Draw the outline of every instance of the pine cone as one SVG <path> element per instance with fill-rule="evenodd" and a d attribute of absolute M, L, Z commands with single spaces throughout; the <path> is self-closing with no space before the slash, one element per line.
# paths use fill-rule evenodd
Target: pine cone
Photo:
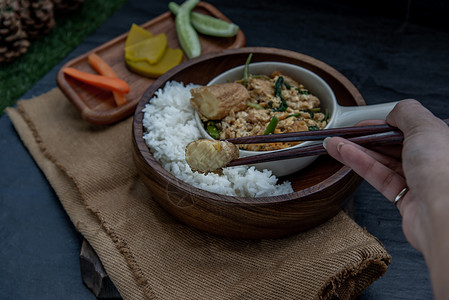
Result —
<path fill-rule="evenodd" d="M 27 39 L 27 34 L 22 29 L 20 18 L 16 11 L 17 9 L 16 2 L 6 1 L 8 2 L 3 2 L 0 8 L 0 62 L 8 62 L 18 57 L 27 51 L 30 43 Z"/>
<path fill-rule="evenodd" d="M 55 14 L 60 14 L 58 13 L 65 14 L 70 13 L 78 9 L 80 6 L 84 1 L 85 0 L 52 0 Z"/>
<path fill-rule="evenodd" d="M 19 12 L 23 30 L 27 33 L 30 39 L 36 39 L 46 35 L 52 30 L 55 25 L 55 22 L 53 8 L 53 2 L 50 0 L 18 0 L 19 8 L 20 8 Z"/>

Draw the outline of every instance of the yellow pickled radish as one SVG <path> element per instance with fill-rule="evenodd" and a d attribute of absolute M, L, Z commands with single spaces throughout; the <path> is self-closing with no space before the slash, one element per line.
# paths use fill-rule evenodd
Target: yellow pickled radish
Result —
<path fill-rule="evenodd" d="M 150 64 L 146 61 L 130 61 L 125 59 L 128 68 L 134 72 L 144 76 L 153 77 L 158 77 L 162 75 L 169 70 L 179 64 L 182 60 L 183 56 L 183 52 L 179 49 L 175 49 L 167 48 L 162 58 L 158 62 L 154 64 Z"/>
<path fill-rule="evenodd" d="M 146 38 L 127 47 L 125 47 L 125 59 L 132 61 L 146 61 L 150 64 L 154 64 L 158 62 L 164 54 L 167 47 L 167 40 L 166 35 L 163 33 L 153 37 Z"/>
<path fill-rule="evenodd" d="M 165 48 L 158 62 L 152 64 L 147 60 L 133 60 L 132 57 L 126 55 L 126 48 L 130 49 L 138 44 L 142 43 L 142 49 L 138 50 L 143 52 L 152 51 L 150 45 L 144 47 L 145 41 L 156 37 L 155 36 L 143 28 L 135 24 L 133 24 L 128 34 L 125 44 L 125 62 L 129 70 L 141 75 L 155 78 L 160 76 L 181 62 L 183 58 L 183 54 L 182 50 L 178 49 Z"/>
<path fill-rule="evenodd" d="M 125 48 L 136 43 L 141 41 L 145 39 L 153 37 L 153 34 L 148 31 L 145 29 L 135 24 L 132 24 L 131 28 L 128 34 L 127 38 L 125 42 Z"/>

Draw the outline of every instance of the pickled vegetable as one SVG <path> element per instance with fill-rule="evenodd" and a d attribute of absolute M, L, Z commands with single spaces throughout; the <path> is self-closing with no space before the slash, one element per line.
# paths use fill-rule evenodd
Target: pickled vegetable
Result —
<path fill-rule="evenodd" d="M 167 47 L 167 39 L 165 34 L 159 34 L 159 35 L 145 39 L 125 47 L 125 59 L 129 61 L 146 61 L 150 64 L 155 64 L 161 59 L 165 52 Z"/>
<path fill-rule="evenodd" d="M 131 28 L 125 43 L 125 63 L 130 70 L 141 75 L 155 78 L 160 76 L 181 62 L 183 58 L 183 52 L 179 49 L 172 49 L 167 47 L 167 41 L 165 33 L 154 37 L 152 33 L 137 25 L 133 24 Z M 160 49 L 164 48 L 162 55 L 158 56 Z M 152 53 L 152 56 L 150 57 L 148 53 Z"/>
<path fill-rule="evenodd" d="M 175 49 L 167 48 L 163 56 L 160 61 L 155 64 L 150 64 L 146 61 L 130 61 L 126 60 L 126 63 L 129 69 L 133 71 L 138 74 L 149 77 L 158 77 L 177 65 L 182 61 L 183 56 L 183 52 L 179 49 Z"/>
<path fill-rule="evenodd" d="M 135 24 L 132 24 L 131 28 L 128 34 L 127 38 L 125 42 L 125 48 L 138 42 L 145 40 L 145 39 L 153 37 L 153 34 L 145 29 Z"/>

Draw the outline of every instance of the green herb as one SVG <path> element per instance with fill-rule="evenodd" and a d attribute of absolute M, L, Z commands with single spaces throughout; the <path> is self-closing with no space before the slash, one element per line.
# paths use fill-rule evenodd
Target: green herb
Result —
<path fill-rule="evenodd" d="M 265 135 L 272 134 L 274 131 L 279 121 L 276 116 L 273 116 L 271 120 L 267 126 L 265 131 L 264 134 Z"/>
<path fill-rule="evenodd" d="M 285 81 L 284 79 L 283 84 L 287 89 L 291 89 L 292 87 L 289 83 L 285 82 Z"/>
<path fill-rule="evenodd" d="M 277 108 L 273 110 L 276 111 L 284 111 L 286 110 L 288 106 L 285 100 L 282 95 L 282 86 L 284 83 L 284 78 L 281 76 L 279 76 L 275 84 L 275 96 L 279 97 L 281 101 L 281 105 Z"/>
<path fill-rule="evenodd" d="M 214 122 L 210 121 L 206 124 L 206 130 L 209 135 L 213 138 L 217 140 L 220 139 L 220 134 L 219 130 Z"/>
<path fill-rule="evenodd" d="M 314 119 L 314 112 L 312 110 L 308 110 L 304 112 L 310 113 L 309 114 L 311 119 Z"/>
<path fill-rule="evenodd" d="M 255 103 L 248 101 L 247 104 L 247 106 L 257 109 L 263 109 L 265 108 L 261 105 L 257 103 Z"/>
<path fill-rule="evenodd" d="M 297 113 L 288 115 L 287 116 L 286 118 L 293 117 L 297 117 L 301 115 L 301 113 Z"/>
<path fill-rule="evenodd" d="M 319 127 L 316 125 L 312 126 L 308 126 L 308 130 L 310 131 L 314 131 L 319 130 Z"/>
<path fill-rule="evenodd" d="M 244 68 L 243 80 L 244 86 L 246 86 L 248 85 L 249 71 L 249 65 L 253 55 L 253 53 L 250 53 L 246 61 Z"/>

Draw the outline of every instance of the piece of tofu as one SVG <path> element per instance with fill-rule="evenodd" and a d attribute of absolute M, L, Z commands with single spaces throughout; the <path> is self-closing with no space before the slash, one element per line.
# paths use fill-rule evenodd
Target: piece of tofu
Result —
<path fill-rule="evenodd" d="M 237 146 L 229 142 L 205 139 L 200 139 L 190 143 L 186 146 L 185 155 L 186 161 L 192 170 L 204 173 L 219 171 L 233 160 L 239 158 L 239 150 Z"/>
<path fill-rule="evenodd" d="M 215 85 L 198 87 L 190 90 L 192 96 L 190 101 L 198 112 L 203 121 L 212 120 L 219 120 L 227 116 L 232 112 L 237 112 L 245 109 L 250 97 L 246 88 L 242 85 L 238 83 L 224 83 Z"/>

